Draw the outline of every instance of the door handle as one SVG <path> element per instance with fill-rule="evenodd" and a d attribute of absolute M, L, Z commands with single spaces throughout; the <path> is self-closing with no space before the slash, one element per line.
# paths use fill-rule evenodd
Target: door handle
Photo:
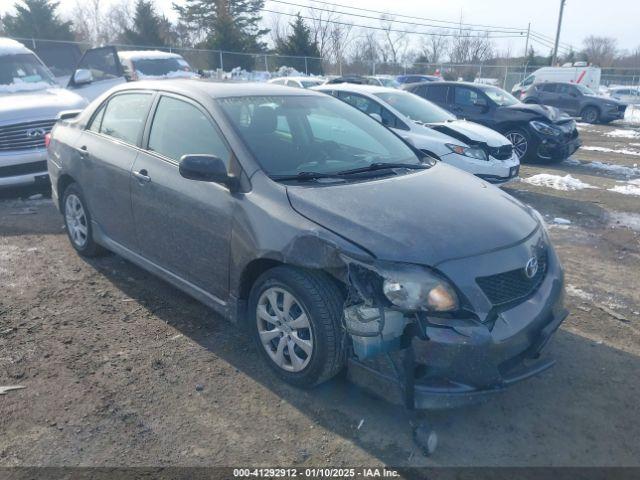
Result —
<path fill-rule="evenodd" d="M 77 149 L 77 150 L 81 157 L 83 158 L 87 157 L 89 153 L 86 145 L 84 145 Z"/>
<path fill-rule="evenodd" d="M 148 173 L 146 169 L 143 169 L 139 171 L 134 171 L 132 172 L 133 174 L 138 180 L 141 184 L 150 182 L 151 180 L 150 176 L 148 176 Z"/>

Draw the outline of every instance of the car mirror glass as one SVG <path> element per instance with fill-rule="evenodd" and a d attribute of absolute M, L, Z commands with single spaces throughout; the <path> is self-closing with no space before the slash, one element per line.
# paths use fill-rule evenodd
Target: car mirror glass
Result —
<path fill-rule="evenodd" d="M 79 69 L 74 72 L 73 79 L 76 85 L 88 84 L 93 82 L 93 76 L 91 71 L 87 69 Z"/>

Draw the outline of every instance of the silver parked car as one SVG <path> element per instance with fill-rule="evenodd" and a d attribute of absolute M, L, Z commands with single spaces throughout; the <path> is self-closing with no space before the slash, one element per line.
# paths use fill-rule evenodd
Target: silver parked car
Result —
<path fill-rule="evenodd" d="M 49 70 L 33 52 L 18 42 L 10 39 L 0 38 L 0 188 L 7 187 L 30 185 L 37 183 L 48 185 L 48 179 L 46 161 L 45 136 L 50 131 L 62 112 L 83 108 L 88 103 L 77 95 L 60 87 Z"/>
<path fill-rule="evenodd" d="M 55 125 L 49 148 L 49 166 L 54 200 L 63 214 L 70 242 L 80 254 L 91 256 L 109 249 L 189 293 L 240 326 L 245 326 L 266 363 L 283 379 L 298 386 L 311 386 L 326 381 L 347 366 L 350 378 L 397 402 L 420 408 L 461 404 L 547 370 L 554 362 L 537 356 L 568 313 L 563 306 L 563 271 L 540 218 L 533 210 L 487 182 L 422 154 L 369 116 L 339 100 L 317 92 L 272 85 L 208 83 L 189 80 L 134 82 L 111 90 L 76 119 Z M 404 356 L 394 370 L 385 362 Z"/>

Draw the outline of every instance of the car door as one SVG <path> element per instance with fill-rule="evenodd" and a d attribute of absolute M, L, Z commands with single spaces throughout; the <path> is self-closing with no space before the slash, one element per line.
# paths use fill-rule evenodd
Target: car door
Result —
<path fill-rule="evenodd" d="M 210 116 L 202 106 L 186 98 L 163 93 L 158 99 L 146 135 L 146 149 L 136 157 L 131 182 L 133 215 L 141 254 L 149 260 L 216 297 L 222 302 L 228 296 L 228 290 L 232 197 L 227 187 L 215 183 L 184 179 L 179 172 L 179 162 L 182 156 L 189 154 L 208 154 L 220 157 L 229 167 L 232 155 L 221 133 Z"/>
<path fill-rule="evenodd" d="M 578 115 L 580 112 L 580 106 L 582 94 L 580 92 L 575 86 L 568 84 L 558 84 L 558 101 L 556 105 L 558 108 L 571 115 Z"/>
<path fill-rule="evenodd" d="M 557 107 L 558 105 L 558 97 L 557 88 L 558 84 L 554 83 L 545 83 L 537 86 L 541 103 L 545 105 Z"/>
<path fill-rule="evenodd" d="M 399 130 L 409 130 L 408 126 L 392 112 L 378 102 L 366 96 L 351 92 L 343 91 L 338 91 L 338 98 L 355 107 L 361 111 L 375 118 L 388 128 Z"/>
<path fill-rule="evenodd" d="M 136 239 L 131 208 L 130 185 L 131 170 L 138 152 L 146 119 L 153 99 L 153 92 L 140 91 L 117 93 L 104 102 L 96 112 L 76 143 L 78 152 L 81 158 L 79 181 L 87 200 L 93 219 L 99 226 L 102 232 L 111 239 L 129 248 L 134 247 Z"/>
<path fill-rule="evenodd" d="M 67 87 L 86 99 L 90 102 L 114 86 L 126 82 L 123 69 L 120 62 L 117 51 L 114 47 L 102 47 L 87 50 L 82 57 L 71 76 Z"/>
<path fill-rule="evenodd" d="M 489 101 L 487 97 L 476 89 L 469 87 L 456 85 L 454 88 L 453 103 L 450 109 L 458 118 L 464 119 L 480 123 L 486 123 L 486 114 L 488 109 Z M 484 102 L 484 106 L 480 103 Z"/>

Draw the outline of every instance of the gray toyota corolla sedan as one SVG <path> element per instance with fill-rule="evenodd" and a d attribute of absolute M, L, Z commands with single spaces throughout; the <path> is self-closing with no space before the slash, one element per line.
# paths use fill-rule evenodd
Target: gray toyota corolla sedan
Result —
<path fill-rule="evenodd" d="M 111 251 L 170 282 L 239 325 L 245 325 L 265 360 L 284 380 L 299 386 L 312 386 L 330 379 L 347 366 L 350 379 L 395 402 L 418 408 L 452 406 L 498 390 L 539 373 L 554 363 L 539 356 L 543 346 L 568 314 L 563 305 L 563 271 L 539 216 L 531 209 L 481 179 L 424 156 L 369 116 L 328 95 L 272 85 L 208 83 L 190 80 L 131 83 L 109 91 L 72 120 L 61 121 L 52 129 L 48 165 L 55 200 L 64 218 L 71 245 L 82 255 L 92 256 Z"/>

